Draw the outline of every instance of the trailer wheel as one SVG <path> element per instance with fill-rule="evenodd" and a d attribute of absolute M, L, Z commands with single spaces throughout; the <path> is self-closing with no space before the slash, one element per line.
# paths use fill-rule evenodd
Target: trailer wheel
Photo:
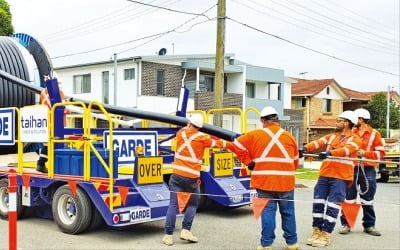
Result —
<path fill-rule="evenodd" d="M 77 187 L 75 197 L 72 193 L 68 185 L 64 185 L 57 189 L 54 195 L 52 203 L 52 210 L 54 219 L 61 231 L 65 233 L 72 234 L 78 234 L 84 231 L 89 227 L 92 216 L 92 210 L 91 203 L 87 195 L 81 188 Z"/>
<path fill-rule="evenodd" d="M 7 219 L 8 218 L 9 204 L 8 182 L 8 179 L 1 179 L 0 182 L 0 217 L 3 218 Z M 17 195 L 17 216 L 18 218 L 22 217 L 22 216 L 24 212 L 24 206 L 22 206 L 21 197 L 21 196 L 18 192 Z"/>
<path fill-rule="evenodd" d="M 89 231 L 94 230 L 95 230 L 104 224 L 104 221 L 102 216 L 96 207 L 92 203 L 92 217 L 90 221 L 90 224 L 88 229 Z"/>

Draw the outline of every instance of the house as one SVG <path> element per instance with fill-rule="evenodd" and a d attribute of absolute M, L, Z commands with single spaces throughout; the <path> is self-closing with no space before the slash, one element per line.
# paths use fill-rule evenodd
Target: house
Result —
<path fill-rule="evenodd" d="M 393 90 L 389 91 L 383 91 L 369 92 L 365 92 L 365 94 L 370 98 L 368 99 L 372 100 L 373 96 L 379 94 L 384 94 L 386 97 L 389 94 L 391 100 L 399 107 L 400 107 L 400 96 L 398 92 Z"/>
<path fill-rule="evenodd" d="M 361 92 L 342 87 L 333 79 L 317 79 L 311 80 L 296 78 L 290 78 L 297 82 L 292 84 L 292 95 L 291 106 L 293 110 L 303 111 L 303 141 L 308 142 L 317 139 L 326 134 L 334 131 L 335 127 L 336 127 L 335 120 L 340 113 L 346 110 L 353 110 L 364 107 L 367 105 L 374 95 L 383 92 Z M 391 100 L 393 100 L 398 106 L 400 103 L 400 97 L 396 91 L 390 91 Z M 389 92 L 384 92 L 382 93 L 386 94 Z"/>
<path fill-rule="evenodd" d="M 77 98 L 89 100 L 98 100 L 103 103 L 149 111 L 154 111 L 162 113 L 174 113 L 177 108 L 177 102 L 180 89 L 183 85 L 190 90 L 188 110 L 199 110 L 208 111 L 214 108 L 215 83 L 214 79 L 215 71 L 215 54 L 198 54 L 196 55 L 168 55 L 140 56 L 83 64 L 60 67 L 55 69 L 63 81 L 64 92 Z M 290 109 L 291 82 L 285 79 L 283 70 L 252 65 L 235 59 L 233 54 L 226 54 L 224 60 L 224 75 L 223 98 L 222 107 L 227 108 L 238 108 L 244 111 L 249 107 L 253 107 L 259 110 L 268 105 L 275 107 L 284 121 L 291 118 L 284 114 L 284 109 Z M 238 116 L 230 115 L 223 116 L 223 127 L 236 132 L 242 132 Z M 260 124 L 257 114 L 249 112 L 246 120 L 248 129 L 256 128 Z M 290 126 L 294 130 L 298 129 L 301 122 L 299 121 L 294 125 L 292 120 Z"/>
<path fill-rule="evenodd" d="M 333 79 L 329 79 L 309 80 L 297 78 L 291 78 L 297 82 L 292 85 L 292 100 L 291 105 L 292 109 L 303 111 L 303 142 L 307 143 L 324 135 L 335 130 L 335 120 L 340 113 L 343 112 L 343 102 L 349 98 L 347 96 L 340 85 Z"/>

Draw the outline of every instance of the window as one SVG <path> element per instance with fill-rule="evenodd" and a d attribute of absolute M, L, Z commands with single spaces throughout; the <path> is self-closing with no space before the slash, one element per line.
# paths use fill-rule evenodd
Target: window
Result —
<path fill-rule="evenodd" d="M 297 98 L 295 99 L 296 103 L 296 108 L 302 108 L 306 107 L 306 98 Z"/>
<path fill-rule="evenodd" d="M 326 89 L 326 94 L 329 95 L 330 94 L 330 90 L 329 85 Z"/>
<path fill-rule="evenodd" d="M 255 84 L 253 83 L 246 83 L 246 97 L 249 98 L 255 98 Z"/>
<path fill-rule="evenodd" d="M 331 111 L 331 99 L 323 99 L 323 109 L 322 111 L 326 113 L 332 112 Z"/>
<path fill-rule="evenodd" d="M 135 79 L 135 70 L 134 68 L 130 68 L 128 69 L 124 69 L 124 80 L 130 80 Z"/>
<path fill-rule="evenodd" d="M 213 92 L 214 90 L 214 77 L 210 76 L 202 75 L 200 75 L 199 83 L 199 87 L 201 92 Z"/>
<path fill-rule="evenodd" d="M 85 74 L 81 75 L 74 75 L 73 78 L 73 93 L 75 94 L 90 93 L 91 91 L 91 74 Z"/>
<path fill-rule="evenodd" d="M 164 91 L 165 77 L 165 71 L 161 70 L 158 70 L 157 73 L 157 95 L 164 95 Z"/>
<path fill-rule="evenodd" d="M 106 104 L 109 104 L 109 71 L 106 71 L 102 72 L 102 102 Z"/>

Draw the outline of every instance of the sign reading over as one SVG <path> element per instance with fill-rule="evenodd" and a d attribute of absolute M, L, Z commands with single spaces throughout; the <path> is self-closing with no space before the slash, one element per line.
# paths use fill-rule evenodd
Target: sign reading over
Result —
<path fill-rule="evenodd" d="M 213 158 L 214 159 L 213 164 L 214 175 L 215 177 L 228 176 L 232 176 L 233 174 L 233 161 L 234 163 L 233 157 L 233 153 L 229 152 L 223 152 L 221 153 L 214 153 Z"/>
<path fill-rule="evenodd" d="M 113 149 L 118 151 L 118 161 L 119 165 L 135 165 L 135 150 L 137 146 L 141 146 L 143 149 L 143 156 L 156 156 L 158 151 L 158 140 L 156 131 L 113 131 Z M 104 131 L 104 147 L 110 150 L 109 141 L 109 131 Z"/>
<path fill-rule="evenodd" d="M 137 160 L 135 167 L 135 174 L 136 182 L 139 184 L 149 184 L 162 183 L 163 181 L 163 158 L 161 157 L 138 157 Z"/>
<path fill-rule="evenodd" d="M 3 108 L 1 109 L 0 110 L 0 145 L 12 145 L 14 144 L 15 134 L 15 127 L 14 123 L 15 119 L 14 118 L 15 116 L 14 109 L 7 108 Z"/>
<path fill-rule="evenodd" d="M 31 106 L 24 107 L 20 109 L 21 116 L 20 120 L 21 128 L 20 126 L 21 136 L 21 142 L 48 142 L 48 135 L 49 123 L 48 114 L 49 110 L 46 105 L 35 105 Z"/>

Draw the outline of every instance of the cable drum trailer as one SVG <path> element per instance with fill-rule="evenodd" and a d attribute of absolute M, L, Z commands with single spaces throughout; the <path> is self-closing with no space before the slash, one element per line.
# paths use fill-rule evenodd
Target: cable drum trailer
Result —
<path fill-rule="evenodd" d="M 17 170 L 17 213 L 19 218 L 27 217 L 30 211 L 43 218 L 54 219 L 61 231 L 70 234 L 78 234 L 88 230 L 93 230 L 103 223 L 111 227 L 121 227 L 144 222 L 164 219 L 169 203 L 169 191 L 166 181 L 171 170 L 164 168 L 173 161 L 174 152 L 170 148 L 163 146 L 159 137 L 173 138 L 179 127 L 187 125 L 187 119 L 182 117 L 107 105 L 94 101 L 75 100 L 70 102 L 61 102 L 56 79 L 44 81 L 43 76 L 50 75 L 52 68 L 51 63 L 43 47 L 33 38 L 25 34 L 15 34 L 13 38 L 0 36 L 0 98 L 5 101 L 4 94 L 15 96 L 8 103 L 2 102 L 0 108 L 0 152 L 17 152 L 18 162 L 17 166 L 4 166 L 0 161 L 0 217 L 7 218 L 8 212 L 8 174 L 11 167 Z M 210 164 L 205 166 L 201 174 L 202 201 L 206 204 L 205 197 L 227 207 L 237 207 L 250 204 L 250 197 L 254 192 L 237 176 L 232 153 L 226 152 L 211 152 L 206 160 Z M 48 174 L 40 173 L 24 162 L 23 157 L 27 145 L 40 142 L 48 142 Z M 155 121 L 174 125 L 174 127 L 134 128 L 117 128 L 114 115 Z M 83 111 L 83 126 L 79 128 L 64 127 L 64 109 L 69 106 L 78 107 Z M 238 134 L 221 128 L 205 124 L 201 131 L 228 140 L 233 140 Z M 51 111 L 42 105 L 36 105 L 37 95 L 45 85 L 48 90 L 52 105 Z M 104 128 L 93 127 L 91 119 L 99 113 L 106 118 L 107 124 Z M 135 154 L 138 146 L 143 149 L 142 157 Z M 182 88 L 184 98 L 188 98 L 187 89 Z M 185 107 L 176 114 L 186 115 Z M 24 101 L 16 101 L 22 93 Z"/>

